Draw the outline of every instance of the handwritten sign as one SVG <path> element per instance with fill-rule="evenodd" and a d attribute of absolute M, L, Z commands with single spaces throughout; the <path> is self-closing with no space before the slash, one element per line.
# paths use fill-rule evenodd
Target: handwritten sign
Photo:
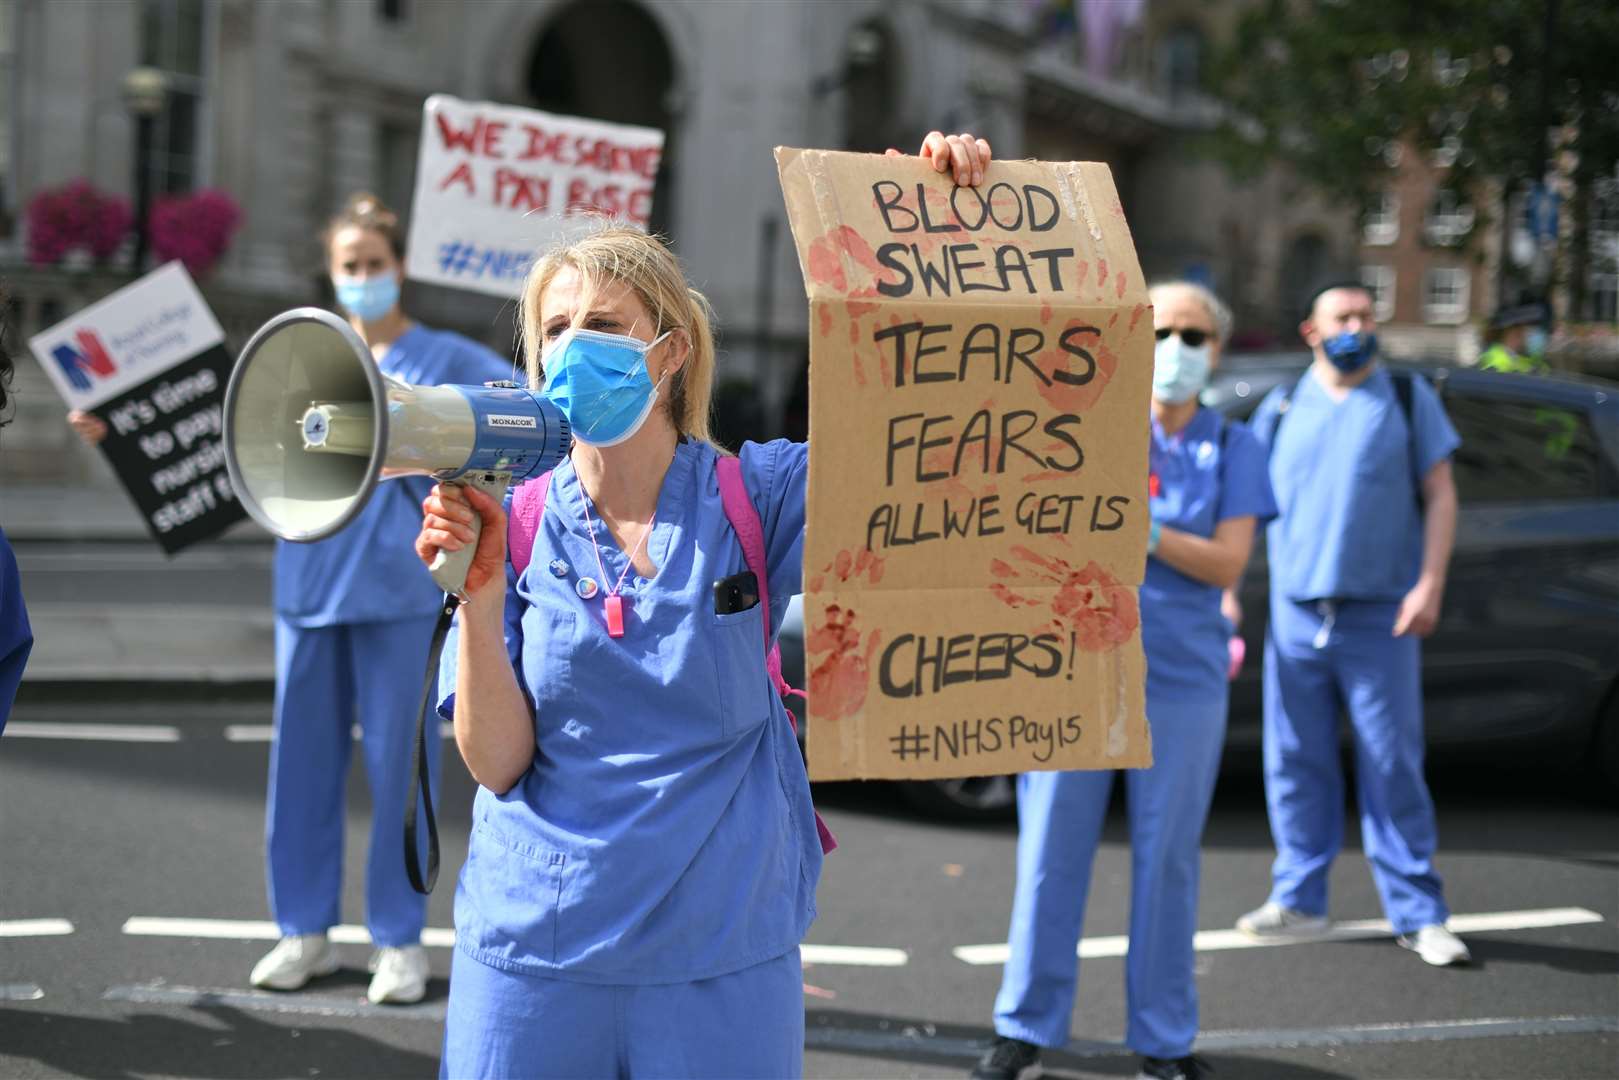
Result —
<path fill-rule="evenodd" d="M 30 339 L 31 349 L 68 407 L 93 412 L 108 425 L 108 435 L 100 447 L 143 515 L 155 540 L 169 555 L 216 534 L 245 516 L 228 478 L 221 439 L 222 399 L 231 364 L 220 326 L 180 262 L 171 262 Z"/>
<path fill-rule="evenodd" d="M 1146 482 L 1153 323 L 1134 249 L 1109 172 L 1103 164 L 996 162 L 979 188 L 959 187 L 918 160 L 779 148 L 777 162 L 809 297 L 811 325 L 810 464 L 805 611 L 810 773 L 816 779 L 946 777 L 1045 769 L 1138 767 L 1150 764 L 1137 599 L 1149 522 Z"/>
<path fill-rule="evenodd" d="M 426 100 L 406 261 L 406 274 L 413 279 L 513 298 L 539 249 L 563 237 L 570 220 L 586 212 L 607 214 L 644 230 L 648 225 L 664 137 L 658 130 L 553 115 L 532 109 L 463 101 L 441 94 Z"/>

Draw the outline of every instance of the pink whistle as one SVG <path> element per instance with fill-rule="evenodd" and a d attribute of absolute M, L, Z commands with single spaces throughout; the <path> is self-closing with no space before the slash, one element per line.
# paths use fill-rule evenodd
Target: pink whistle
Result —
<path fill-rule="evenodd" d="M 609 636 L 613 638 L 621 638 L 624 633 L 623 608 L 622 598 L 616 594 L 609 594 L 604 601 L 607 626 Z"/>
<path fill-rule="evenodd" d="M 1228 681 L 1235 679 L 1241 670 L 1245 659 L 1246 647 L 1244 639 L 1239 635 L 1232 635 L 1229 639 L 1228 644 L 1229 656 Z"/>

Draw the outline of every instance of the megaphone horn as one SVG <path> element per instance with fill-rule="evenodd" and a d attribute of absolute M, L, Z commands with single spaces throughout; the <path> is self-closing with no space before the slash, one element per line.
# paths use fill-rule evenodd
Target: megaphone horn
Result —
<path fill-rule="evenodd" d="M 426 387 L 405 384 L 380 372 L 368 347 L 348 323 L 321 308 L 298 308 L 272 318 L 249 339 L 230 376 L 224 402 L 224 447 L 229 476 L 250 515 L 275 535 L 288 541 L 313 542 L 338 533 L 360 513 L 378 481 L 415 474 L 478 486 L 499 502 L 510 484 L 551 470 L 567 456 L 571 440 L 568 422 L 557 406 L 515 383 Z M 429 571 L 446 593 L 462 595 L 475 541 L 456 553 L 440 553 Z"/>

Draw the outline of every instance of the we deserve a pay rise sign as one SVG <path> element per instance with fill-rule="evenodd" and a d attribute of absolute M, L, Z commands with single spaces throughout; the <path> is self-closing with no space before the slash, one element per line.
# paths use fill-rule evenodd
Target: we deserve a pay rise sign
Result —
<path fill-rule="evenodd" d="M 1145 477 L 1154 326 L 1133 246 L 1107 166 L 1087 163 L 995 162 L 980 188 L 960 188 L 918 160 L 782 148 L 776 157 L 811 307 L 810 476 L 804 606 L 810 772 L 815 779 L 949 777 L 1048 769 L 1139 767 L 1151 764 L 1138 605 L 1149 520 Z"/>

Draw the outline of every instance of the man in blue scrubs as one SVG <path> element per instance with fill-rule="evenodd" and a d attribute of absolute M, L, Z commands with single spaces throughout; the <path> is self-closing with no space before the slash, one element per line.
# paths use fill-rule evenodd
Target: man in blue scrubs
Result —
<path fill-rule="evenodd" d="M 1402 945 L 1436 966 L 1467 962 L 1468 949 L 1445 925 L 1449 913 L 1432 860 L 1438 838 L 1425 774 L 1419 642 L 1437 626 L 1455 528 L 1458 503 L 1449 459 L 1460 442 L 1430 384 L 1413 377 L 1407 406 L 1393 377 L 1378 364 L 1372 296 L 1359 283 L 1327 287 L 1316 295 L 1300 331 L 1315 360 L 1297 386 L 1278 388 L 1259 406 L 1251 425 L 1270 451 L 1271 480 L 1281 513 L 1268 530 L 1271 611 L 1264 670 L 1264 763 L 1270 822 L 1277 849 L 1270 899 L 1236 923 L 1249 936 L 1268 939 L 1315 934 L 1328 926 L 1327 874 L 1341 843 L 1344 795 L 1338 744 L 1339 712 L 1347 711 L 1351 723 L 1363 844 L 1386 913 Z"/>

